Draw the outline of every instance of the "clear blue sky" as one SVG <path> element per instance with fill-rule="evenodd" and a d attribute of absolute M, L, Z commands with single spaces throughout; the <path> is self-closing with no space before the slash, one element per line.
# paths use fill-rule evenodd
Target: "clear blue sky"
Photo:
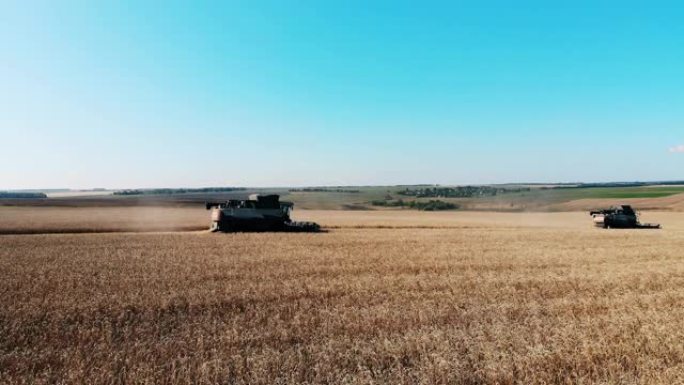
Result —
<path fill-rule="evenodd" d="M 452 184 L 530 181 L 544 182 L 684 179 L 684 154 L 676 148 L 684 143 L 684 4 L 677 1 L 485 1 L 417 2 L 333 1 L 155 2 L 28 2 L 0 2 L 0 189 L 35 188 L 333 185 L 433 183 Z"/>

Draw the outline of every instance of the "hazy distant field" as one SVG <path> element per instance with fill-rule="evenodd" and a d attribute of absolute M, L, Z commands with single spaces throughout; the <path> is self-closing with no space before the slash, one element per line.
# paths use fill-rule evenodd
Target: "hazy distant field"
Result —
<path fill-rule="evenodd" d="M 200 207 L 48 207 L 0 207 L 0 234 L 62 233 L 120 232 L 197 230 L 208 229 L 209 223 L 209 212 Z"/>
<path fill-rule="evenodd" d="M 411 211 L 369 212 L 294 211 L 300 218 L 317 220 L 330 229 L 322 234 L 212 234 L 204 232 L 0 235 L 0 384 L 82 383 L 237 384 L 318 383 L 552 384 L 583 383 L 622 384 L 671 384 L 684 382 L 684 218 L 678 213 L 648 212 L 643 219 L 664 224 L 663 231 L 593 229 L 586 213 L 423 213 Z M 88 209 L 44 212 L 51 225 L 75 228 L 88 219 Z M 204 226 L 206 210 L 148 212 L 154 218 L 190 219 L 191 225 Z M 25 224 L 25 212 L 0 207 L 0 229 Z M 138 228 L 146 219 L 127 225 L 123 211 L 114 222 L 118 226 Z"/>
<path fill-rule="evenodd" d="M 649 209 L 672 210 L 684 211 L 684 186 L 607 187 L 593 188 L 542 189 L 536 186 L 526 192 L 501 194 L 493 197 L 463 198 L 420 198 L 419 200 L 439 199 L 459 204 L 462 209 L 472 210 L 519 211 L 565 211 L 581 209 L 588 209 L 620 203 L 637 204 Z M 294 201 L 297 207 L 311 209 L 334 209 L 367 206 L 370 201 L 383 199 L 388 196 L 398 199 L 413 199 L 396 193 L 405 187 L 361 187 L 358 194 L 342 193 L 300 192 L 288 194 L 283 199 Z"/>
<path fill-rule="evenodd" d="M 223 201 L 229 199 L 245 199 L 250 193 L 279 194 L 283 200 L 292 201 L 298 209 L 321 210 L 350 210 L 379 209 L 371 204 L 372 201 L 381 201 L 387 198 L 409 200 L 417 199 L 399 194 L 405 188 L 415 189 L 424 188 L 429 186 L 363 186 L 339 188 L 341 192 L 335 191 L 333 186 L 330 191 L 292 191 L 287 188 L 253 189 L 232 192 L 134 195 L 108 195 L 112 191 L 80 192 L 56 192 L 47 194 L 51 199 L 0 199 L 0 206 L 77 207 L 171 207 L 188 206 L 199 207 L 207 201 Z M 585 210 L 620 203 L 633 204 L 644 209 L 659 210 L 684 211 L 684 186 L 672 185 L 662 186 L 575 188 L 544 189 L 539 185 L 529 186 L 530 191 L 499 194 L 495 196 L 489 196 L 465 198 L 447 198 L 441 197 L 417 198 L 420 202 L 436 199 L 458 204 L 462 210 L 515 211 L 562 211 Z M 510 185 L 502 188 L 517 188 L 526 186 Z"/>

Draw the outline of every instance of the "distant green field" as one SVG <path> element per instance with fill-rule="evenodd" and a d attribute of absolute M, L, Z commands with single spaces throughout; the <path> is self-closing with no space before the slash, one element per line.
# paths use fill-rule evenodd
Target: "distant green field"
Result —
<path fill-rule="evenodd" d="M 613 198 L 617 199 L 638 198 L 655 198 L 669 196 L 676 194 L 684 193 L 684 186 L 665 186 L 661 187 L 618 187 L 584 188 L 563 189 L 543 190 L 539 190 L 540 194 L 552 196 L 555 195 L 569 200 L 576 199 L 599 198 Z"/>

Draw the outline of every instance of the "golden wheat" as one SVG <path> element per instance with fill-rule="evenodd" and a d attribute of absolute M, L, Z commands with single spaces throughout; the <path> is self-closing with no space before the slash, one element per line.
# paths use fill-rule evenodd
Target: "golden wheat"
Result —
<path fill-rule="evenodd" d="M 487 215 L 466 214 L 459 221 L 439 212 L 436 228 L 426 228 L 424 213 L 377 213 L 355 223 L 347 213 L 299 212 L 334 228 L 323 234 L 213 234 L 205 233 L 0 235 L 0 384 L 80 383 L 99 384 L 268 384 L 288 383 L 409 384 L 671 384 L 684 382 L 684 222 L 671 213 L 651 214 L 665 222 L 663 231 L 611 231 L 591 228 L 586 215 L 550 213 L 551 229 L 520 213 L 501 217 L 501 223 Z"/>

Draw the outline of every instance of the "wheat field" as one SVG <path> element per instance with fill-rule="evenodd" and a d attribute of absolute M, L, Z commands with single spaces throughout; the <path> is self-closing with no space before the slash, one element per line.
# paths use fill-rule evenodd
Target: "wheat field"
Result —
<path fill-rule="evenodd" d="M 0 384 L 671 384 L 684 382 L 684 220 L 675 213 L 649 213 L 644 219 L 663 222 L 664 230 L 654 231 L 594 229 L 584 213 L 529 214 L 377 212 L 298 212 L 300 218 L 319 220 L 330 231 L 318 234 L 172 232 L 65 234 L 8 234 L 0 236 Z M 12 217 L 4 211 L 2 228 L 12 229 Z"/>

